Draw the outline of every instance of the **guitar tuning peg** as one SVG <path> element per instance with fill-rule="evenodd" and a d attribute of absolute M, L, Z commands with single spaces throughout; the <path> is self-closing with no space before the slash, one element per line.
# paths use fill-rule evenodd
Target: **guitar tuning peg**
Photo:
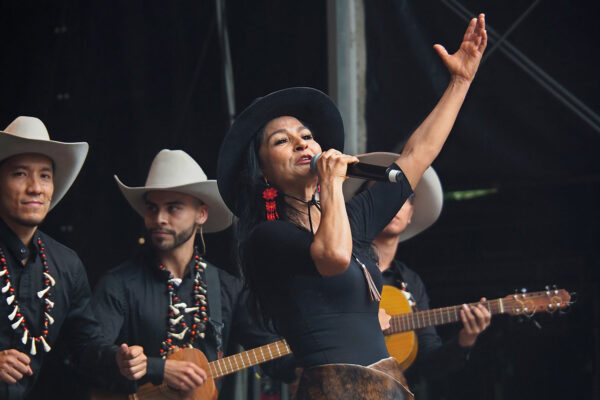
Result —
<path fill-rule="evenodd" d="M 549 285 L 545 285 L 545 290 L 548 291 L 550 290 L 550 286 Z"/>
<path fill-rule="evenodd" d="M 523 294 L 527 293 L 527 289 L 525 288 L 521 288 L 521 293 Z"/>

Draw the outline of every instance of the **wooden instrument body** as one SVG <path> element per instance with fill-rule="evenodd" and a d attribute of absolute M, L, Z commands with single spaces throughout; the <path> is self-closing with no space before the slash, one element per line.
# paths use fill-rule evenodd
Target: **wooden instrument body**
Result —
<path fill-rule="evenodd" d="M 413 312 L 406 297 L 403 292 L 395 287 L 384 285 L 380 307 L 386 310 L 387 314 L 391 315 L 390 326 L 384 333 L 386 337 L 386 345 L 391 356 L 397 359 L 404 370 L 410 366 L 417 356 L 418 346 L 415 330 L 457 322 L 461 322 L 460 311 L 463 305 L 458 305 L 427 310 Z M 524 292 L 486 301 L 482 303 L 478 302 L 470 304 L 470 306 L 483 305 L 491 315 L 501 314 L 516 315 L 531 317 L 537 312 L 545 312 L 552 313 L 565 308 L 571 304 L 571 297 L 567 290 L 547 287 L 545 291 L 541 291 L 529 293 Z"/>
<path fill-rule="evenodd" d="M 386 333 L 385 340 L 386 346 L 390 355 L 396 359 L 400 364 L 400 368 L 404 371 L 413 363 L 416 358 L 418 351 L 418 341 L 416 333 L 412 331 L 390 334 Z M 385 309 L 386 313 L 390 315 L 408 314 L 412 313 L 412 309 L 405 295 L 398 289 L 392 286 L 384 285 L 382 292 L 382 298 L 379 307 Z"/>
<path fill-rule="evenodd" d="M 210 375 L 208 361 L 205 356 L 199 349 L 187 348 L 175 352 L 169 355 L 167 360 L 186 361 L 194 363 L 207 372 L 208 376 L 207 380 L 204 384 L 190 392 L 182 392 L 170 388 L 164 383 L 160 385 L 154 385 L 151 383 L 147 383 L 141 386 L 135 394 L 126 395 L 124 394 L 117 394 L 95 393 L 91 396 L 91 400 L 175 400 L 216 400 L 218 396 L 218 392 L 214 380 Z"/>

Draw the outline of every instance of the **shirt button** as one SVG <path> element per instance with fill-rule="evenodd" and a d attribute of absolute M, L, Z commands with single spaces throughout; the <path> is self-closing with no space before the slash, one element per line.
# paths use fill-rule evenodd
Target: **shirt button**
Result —
<path fill-rule="evenodd" d="M 20 251 L 21 254 L 25 254 L 27 250 L 25 248 L 21 248 Z"/>

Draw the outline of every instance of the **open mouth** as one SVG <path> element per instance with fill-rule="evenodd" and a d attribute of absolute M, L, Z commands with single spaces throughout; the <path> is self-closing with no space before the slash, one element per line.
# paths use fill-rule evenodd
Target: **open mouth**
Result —
<path fill-rule="evenodd" d="M 299 164 L 303 164 L 310 163 L 311 159 L 312 161 L 312 156 L 308 155 L 304 155 L 300 157 L 297 162 Z"/>

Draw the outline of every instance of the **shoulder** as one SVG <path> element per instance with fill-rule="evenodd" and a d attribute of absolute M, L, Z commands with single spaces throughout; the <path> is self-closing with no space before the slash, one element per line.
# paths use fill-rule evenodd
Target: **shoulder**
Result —
<path fill-rule="evenodd" d="M 279 221 L 266 221 L 259 224 L 252 230 L 244 246 L 246 247 L 257 249 L 270 249 L 274 243 L 278 243 L 280 245 L 285 245 L 286 242 L 302 236 L 305 232 L 295 225 L 286 221 L 277 220 Z"/>
<path fill-rule="evenodd" d="M 44 244 L 47 253 L 54 255 L 56 257 L 62 258 L 61 262 L 62 261 L 68 262 L 69 261 L 77 262 L 81 263 L 79 257 L 75 251 L 59 242 L 50 236 L 41 231 L 38 230 L 39 236 Z"/>
<path fill-rule="evenodd" d="M 414 270 L 410 268 L 403 262 L 398 260 L 394 260 L 392 265 L 397 271 L 401 272 L 403 276 L 417 276 L 418 278 L 418 273 Z"/>
<path fill-rule="evenodd" d="M 296 226 L 286 221 L 278 220 L 274 221 L 266 221 L 262 222 L 254 227 L 251 232 L 250 237 L 251 238 L 259 237 L 265 235 L 276 235 L 287 232 L 298 230 Z"/>
<path fill-rule="evenodd" d="M 211 263 L 208 263 L 209 268 L 212 268 L 216 270 L 219 277 L 220 282 L 222 287 L 237 288 L 241 288 L 243 285 L 243 281 L 239 278 L 220 268 Z"/>
<path fill-rule="evenodd" d="M 410 268 L 402 262 L 396 260 L 394 263 L 395 268 L 399 271 L 402 278 L 408 285 L 408 290 L 414 295 L 420 298 L 421 294 L 425 294 L 426 290 L 425 285 L 418 273 L 414 270 Z M 419 299 L 416 300 L 419 302 Z"/>
<path fill-rule="evenodd" d="M 105 272 L 103 276 L 102 276 L 98 285 L 99 288 L 106 287 L 113 287 L 119 284 L 129 284 L 137 280 L 141 275 L 143 273 L 141 264 L 134 257 Z"/>

